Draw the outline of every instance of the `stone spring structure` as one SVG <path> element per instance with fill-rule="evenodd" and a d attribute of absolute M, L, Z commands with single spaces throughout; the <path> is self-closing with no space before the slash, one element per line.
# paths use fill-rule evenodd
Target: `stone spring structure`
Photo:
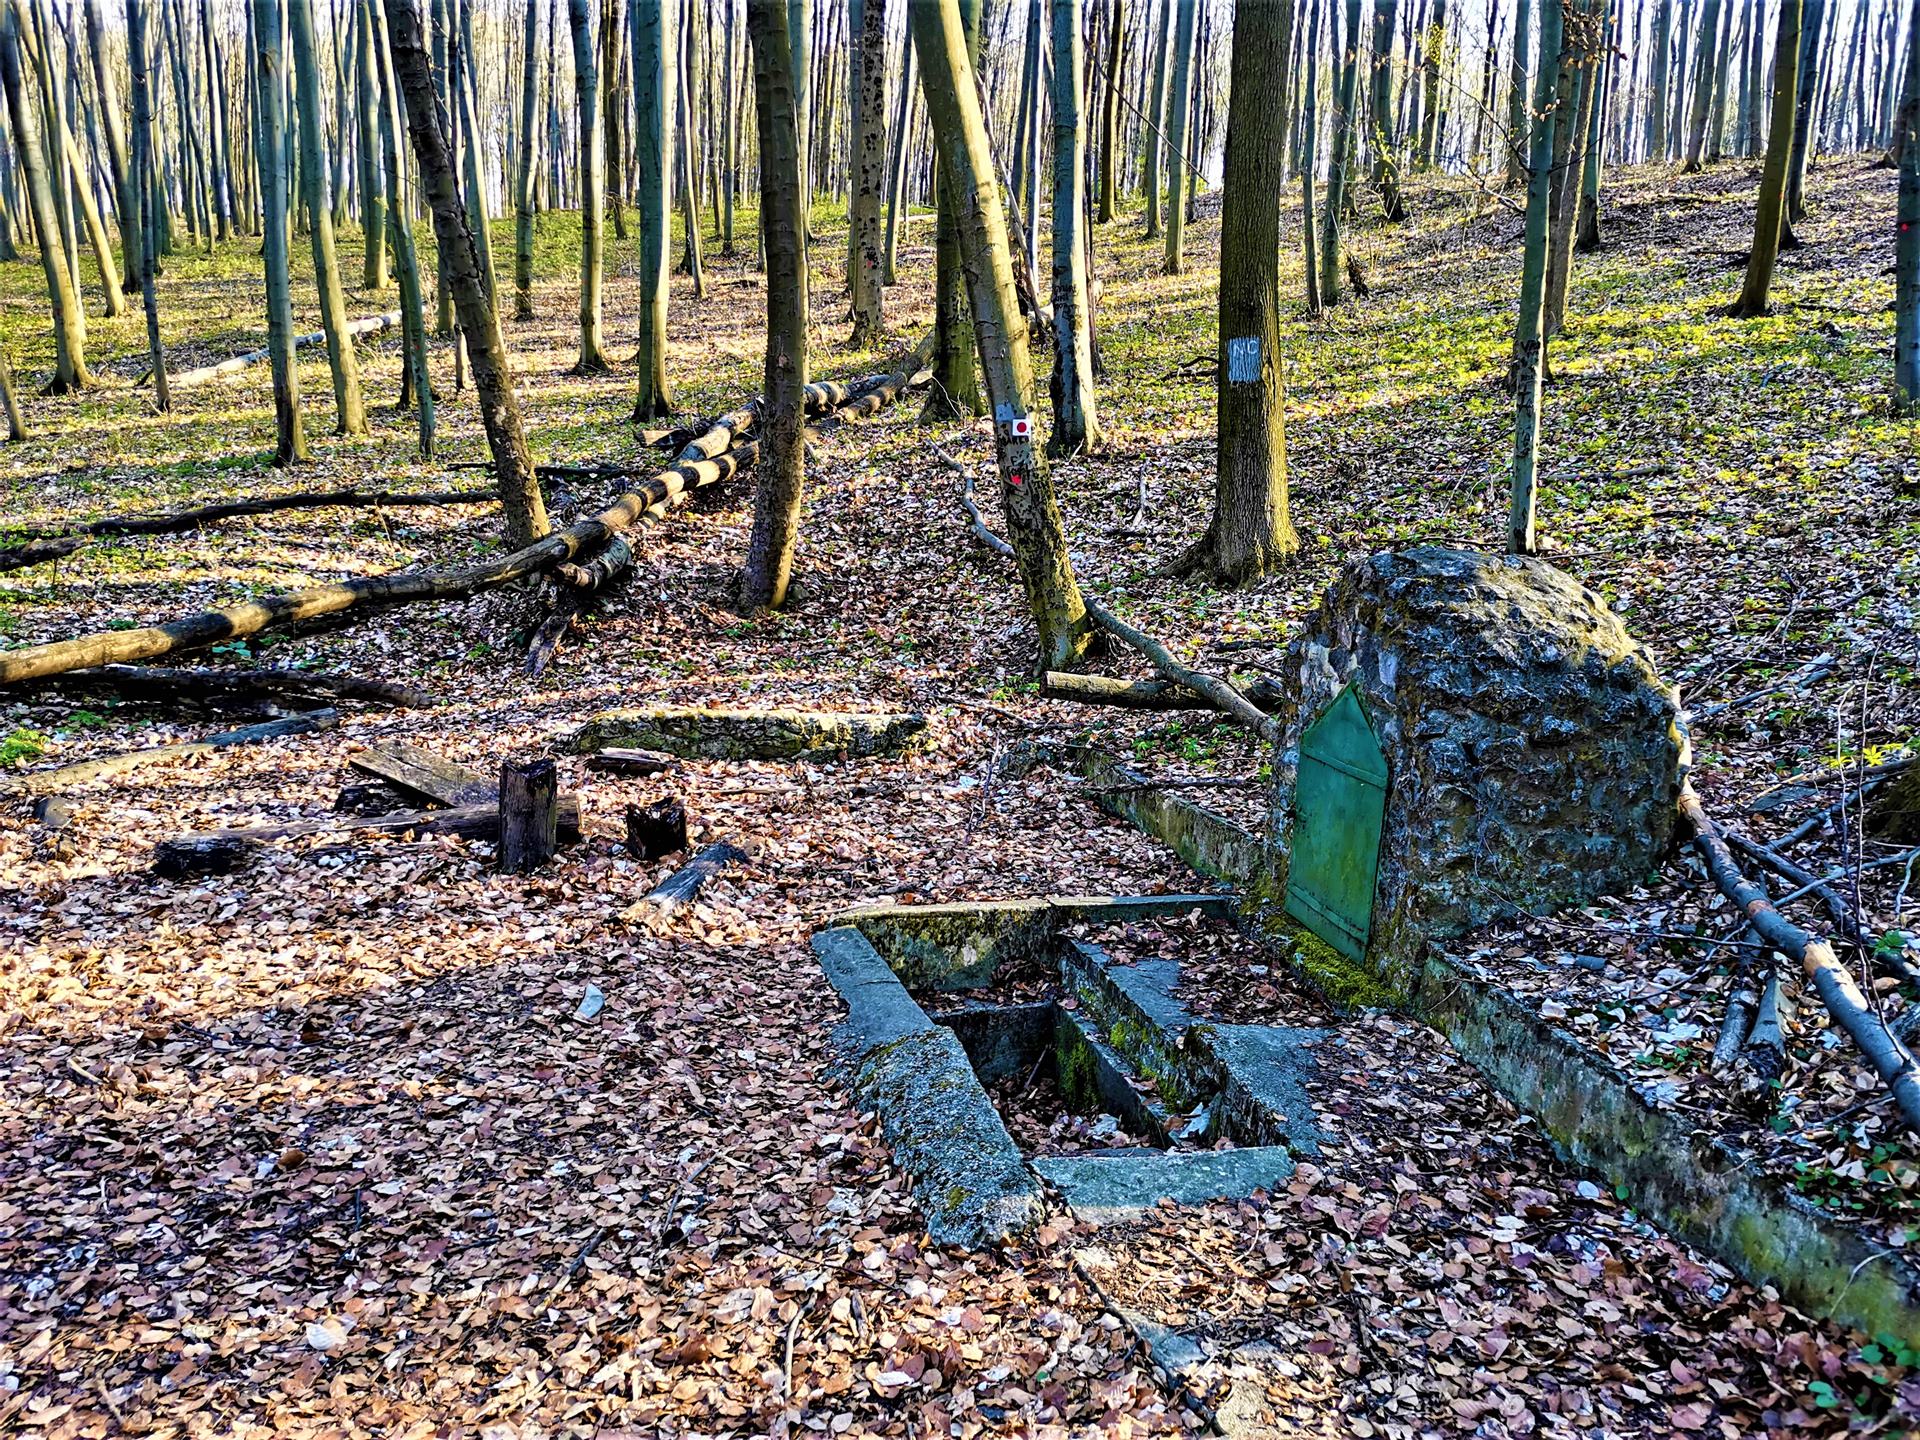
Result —
<path fill-rule="evenodd" d="M 1408 999 L 1416 986 L 1425 941 L 1452 936 L 1501 914 L 1542 912 L 1624 890 L 1649 878 L 1669 845 L 1689 750 L 1676 694 L 1660 681 L 1641 647 L 1592 591 L 1540 560 L 1437 548 L 1374 555 L 1347 568 L 1294 637 L 1284 657 L 1290 707 L 1282 712 L 1271 799 L 1270 873 L 1262 879 L 1274 920 L 1296 931 L 1300 962 L 1336 999 Z"/>

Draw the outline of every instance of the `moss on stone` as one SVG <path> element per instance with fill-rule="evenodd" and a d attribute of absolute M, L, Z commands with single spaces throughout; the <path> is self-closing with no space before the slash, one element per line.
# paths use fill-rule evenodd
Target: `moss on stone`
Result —
<path fill-rule="evenodd" d="M 1303 926 L 1276 919 L 1274 927 L 1286 941 L 1289 967 L 1327 1001 L 1344 1009 L 1353 1009 L 1397 1006 L 1404 998 L 1398 990 L 1383 981 L 1367 964 L 1344 955 Z"/>
<path fill-rule="evenodd" d="M 1078 1114 L 1095 1113 L 1100 1107 L 1093 1054 L 1076 1032 L 1069 1034 L 1070 1027 L 1064 1027 L 1056 1043 L 1056 1056 L 1059 1084 L 1069 1110 Z"/>

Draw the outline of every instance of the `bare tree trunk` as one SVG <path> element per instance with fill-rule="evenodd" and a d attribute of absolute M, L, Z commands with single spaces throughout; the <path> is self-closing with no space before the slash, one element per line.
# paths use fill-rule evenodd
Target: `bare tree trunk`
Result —
<path fill-rule="evenodd" d="M 420 268 L 413 237 L 401 135 L 401 104 L 381 0 L 362 0 L 362 24 L 369 37 L 369 56 L 376 83 L 375 91 L 385 185 L 390 204 L 387 208 L 387 238 L 392 247 L 395 275 L 399 291 L 405 359 L 400 404 L 404 409 L 410 390 L 418 407 L 419 448 L 423 459 L 432 457 L 435 441 L 435 407 L 427 361 L 427 337 Z"/>
<path fill-rule="evenodd" d="M 133 227 L 127 272 L 138 281 L 142 298 L 156 406 L 163 413 L 171 410 L 171 397 L 161 340 L 154 275 L 156 251 L 153 182 L 152 106 L 143 0 L 126 0 L 125 8 L 132 90 L 132 145 L 130 159 L 133 199 Z"/>
<path fill-rule="evenodd" d="M 1768 314 L 1770 292 L 1785 215 L 1785 193 L 1800 68 L 1802 0 L 1781 0 L 1775 49 L 1774 87 L 1768 144 L 1757 203 L 1755 233 L 1742 292 L 1731 313 L 1738 318 Z"/>
<path fill-rule="evenodd" d="M 1051 382 L 1054 423 L 1047 450 L 1050 457 L 1082 453 L 1099 440 L 1094 381 L 1086 234 L 1084 76 L 1082 0 L 1052 0 L 1054 174 L 1052 240 L 1052 291 L 1055 361 Z"/>
<path fill-rule="evenodd" d="M 1184 270 L 1184 242 L 1187 151 L 1190 144 L 1188 120 L 1192 106 L 1192 81 L 1196 0 L 1168 0 L 1176 7 L 1177 23 L 1173 37 L 1171 84 L 1167 101 L 1168 122 L 1166 144 L 1165 273 L 1178 274 Z"/>
<path fill-rule="evenodd" d="M 671 415 L 672 405 L 666 370 L 666 323 L 669 287 L 669 177 L 672 158 L 672 100 L 673 50 L 667 0 L 632 0 L 629 12 L 633 63 L 637 210 L 640 257 L 641 320 L 636 365 L 639 373 L 634 420 L 643 421 Z"/>
<path fill-rule="evenodd" d="M 887 191 L 887 209 L 884 245 L 883 282 L 889 285 L 897 283 L 898 247 L 907 230 L 909 200 L 905 192 L 905 177 L 914 121 L 913 102 L 915 91 L 915 52 L 910 37 L 904 49 L 893 124 Z"/>
<path fill-rule="evenodd" d="M 139 288 L 137 253 L 140 245 L 138 210 L 114 72 L 108 58 L 98 0 L 85 0 L 85 24 L 109 169 L 113 185 L 123 257 L 122 283 L 129 295 Z"/>
<path fill-rule="evenodd" d="M 849 344 L 857 348 L 872 345 L 883 333 L 883 287 L 886 269 L 882 223 L 882 192 L 886 177 L 886 6 L 883 0 L 855 0 L 860 5 L 857 47 L 858 71 L 851 81 L 859 87 L 858 123 L 855 127 L 850 222 L 850 285 L 853 328 Z"/>
<path fill-rule="evenodd" d="M 1559 62 L 1564 26 L 1563 0 L 1540 0 L 1538 66 L 1534 96 L 1520 307 L 1516 331 L 1513 372 L 1516 406 L 1515 444 L 1510 504 L 1508 549 L 1511 553 L 1530 554 L 1536 549 L 1536 478 L 1539 449 L 1538 429 L 1545 350 L 1545 295 L 1553 179 Z"/>
<path fill-rule="evenodd" d="M 536 176 L 538 168 L 538 20 L 545 0 L 523 0 L 524 14 L 520 117 L 521 133 L 516 178 L 515 319 L 521 321 L 534 319 L 532 289 L 536 215 Z"/>
<path fill-rule="evenodd" d="M 453 161 L 439 123 L 435 91 L 415 0 L 385 0 L 394 71 L 406 105 L 409 129 L 432 211 L 436 237 L 473 370 L 475 387 L 492 454 L 509 544 L 518 548 L 548 533 L 549 525 L 519 413 L 498 320 L 485 288 L 481 258 L 454 176 Z"/>
<path fill-rule="evenodd" d="M 605 205 L 604 186 L 605 147 L 600 109 L 601 86 L 598 74 L 594 25 L 595 0 L 567 0 L 574 66 L 576 103 L 579 119 L 578 163 L 581 180 L 581 241 L 579 302 L 580 352 L 574 374 L 598 373 L 609 368 L 601 343 L 603 265 L 602 226 Z"/>
<path fill-rule="evenodd" d="M 958 0 L 916 0 L 910 11 L 930 117 L 955 207 L 982 368 L 993 404 L 996 451 L 1007 528 L 1039 639 L 1039 670 L 1075 669 L 1087 646 L 1092 628 L 1072 570 L 1060 514 L 1046 470 L 1032 443 L 1033 386 L 1025 327 L 1018 313 L 1006 225 Z"/>
<path fill-rule="evenodd" d="M 303 168 L 302 180 L 309 218 L 309 233 L 337 412 L 336 434 L 359 435 L 368 433 L 352 339 L 347 332 L 348 317 L 337 265 L 327 173 L 323 160 L 319 75 L 311 0 L 288 0 Z"/>
<path fill-rule="evenodd" d="M 276 464 L 304 463 L 309 457 L 299 405 L 300 396 L 292 314 L 289 244 L 291 191 L 288 173 L 284 101 L 287 91 L 286 59 L 282 50 L 283 18 L 281 0 L 251 0 L 254 29 L 254 66 L 258 87 L 256 161 L 262 193 L 268 337 L 277 430 Z"/>
<path fill-rule="evenodd" d="M 761 427 L 764 438 L 757 483 L 753 524 L 741 590 L 742 609 L 779 608 L 787 596 L 797 539 L 805 468 L 804 410 L 807 363 L 807 245 L 796 104 L 787 20 L 782 0 L 747 0 L 748 35 L 752 49 L 761 176 L 761 212 L 767 271 L 767 338 Z"/>

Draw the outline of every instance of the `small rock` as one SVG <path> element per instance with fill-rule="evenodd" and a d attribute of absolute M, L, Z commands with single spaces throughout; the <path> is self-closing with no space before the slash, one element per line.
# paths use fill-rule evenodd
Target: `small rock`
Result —
<path fill-rule="evenodd" d="M 59 830 L 65 828 L 77 816 L 79 807 L 77 802 L 63 796 L 42 796 L 35 800 L 32 809 L 33 818 L 49 830 Z"/>
<path fill-rule="evenodd" d="M 1584 1200 L 1595 1201 L 1602 1199 L 1605 1193 L 1600 1186 L 1589 1180 L 1580 1180 L 1575 1187 L 1577 1195 Z"/>
<path fill-rule="evenodd" d="M 604 1007 L 606 999 L 604 992 L 596 985 L 589 983 L 575 1012 L 575 1018 L 584 1021 L 589 1021 L 595 1018 Z"/>
<path fill-rule="evenodd" d="M 1587 954 L 1580 954 L 1572 957 L 1572 963 L 1577 967 L 1593 973 L 1599 973 L 1605 970 L 1608 964 L 1604 957 Z"/>

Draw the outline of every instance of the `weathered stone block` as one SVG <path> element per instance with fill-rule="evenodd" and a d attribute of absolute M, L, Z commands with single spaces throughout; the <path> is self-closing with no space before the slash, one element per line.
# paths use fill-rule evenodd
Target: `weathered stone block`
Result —
<path fill-rule="evenodd" d="M 905 753 L 927 747 L 926 719 L 918 714 L 856 713 L 791 709 L 709 709 L 695 706 L 653 705 L 610 711 L 591 718 L 564 741 L 572 753 L 588 753 L 612 747 L 649 749 L 692 758 L 751 760 L 777 760 L 838 753 L 853 757 Z"/>
<path fill-rule="evenodd" d="M 1286 893 L 1303 732 L 1351 683 L 1390 768 L 1367 955 L 1369 965 L 1394 992 L 1412 993 L 1424 940 L 1457 934 L 1502 914 L 1540 913 L 1629 887 L 1650 876 L 1673 835 L 1677 793 L 1690 755 L 1676 695 L 1661 682 L 1639 644 L 1592 592 L 1540 560 L 1432 547 L 1373 556 L 1347 568 L 1290 644 L 1285 658 L 1291 702 L 1281 713 L 1271 801 L 1275 894 Z"/>

